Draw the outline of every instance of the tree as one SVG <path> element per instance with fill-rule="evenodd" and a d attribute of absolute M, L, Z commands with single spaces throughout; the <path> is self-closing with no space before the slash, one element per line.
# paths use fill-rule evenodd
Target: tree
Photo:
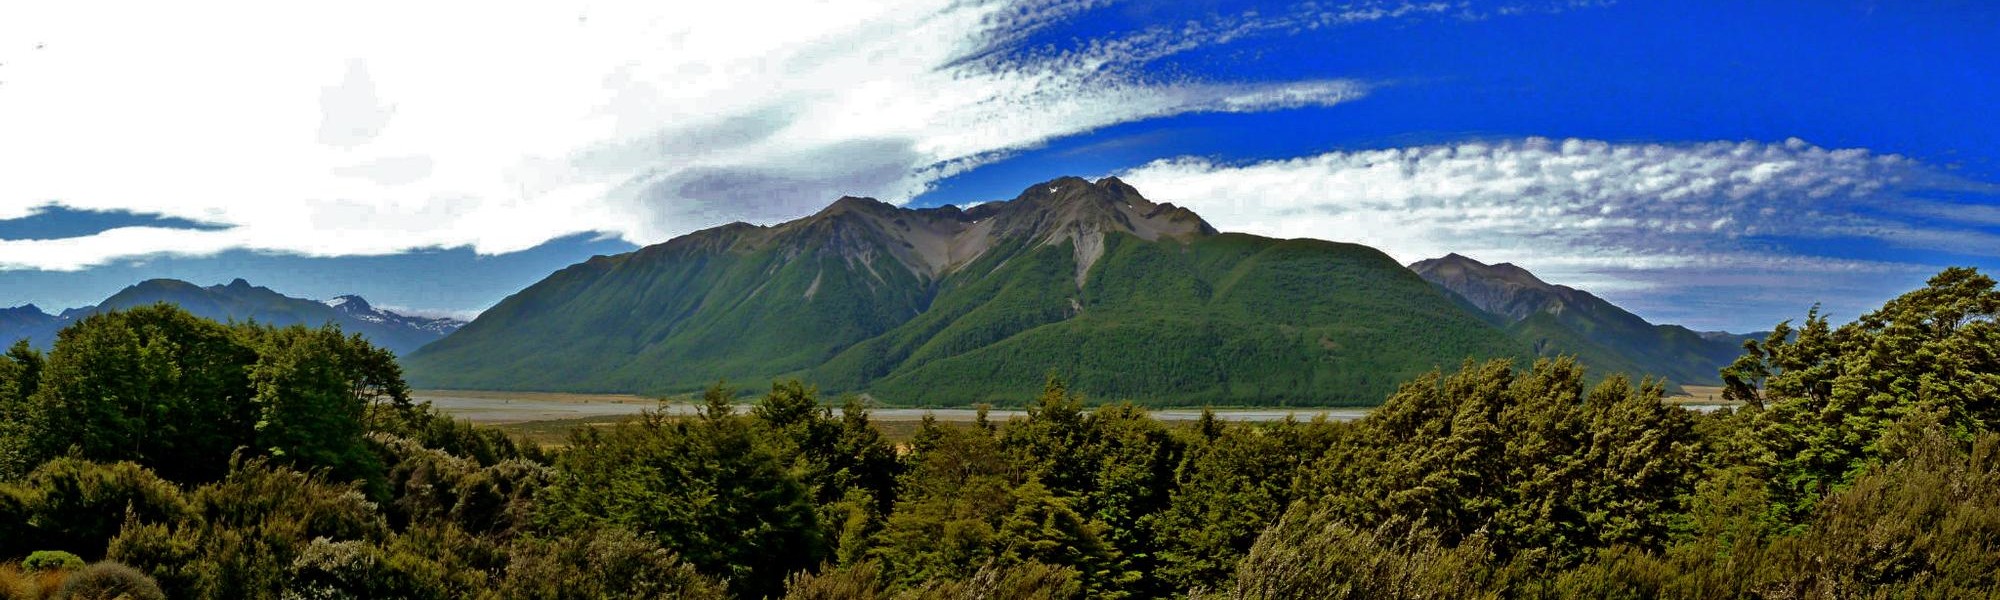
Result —
<path fill-rule="evenodd" d="M 90 315 L 61 331 L 46 361 L 19 345 L 0 365 L 0 411 L 20 425 L 0 427 L 0 469 L 20 471 L 62 454 L 105 463 L 130 459 L 172 480 L 194 484 L 223 477 L 232 454 L 243 446 L 304 469 L 327 469 L 340 478 L 376 480 L 380 471 L 361 439 L 374 402 L 410 411 L 408 391 L 391 354 L 333 326 L 273 328 L 254 324 L 223 325 L 196 317 L 168 304 Z M 30 390 L 24 400 L 9 400 L 8 392 Z"/>
<path fill-rule="evenodd" d="M 1772 486 L 1773 506 L 1782 521 L 1797 523 L 1807 516 L 1816 499 L 1852 481 L 1866 466 L 1884 458 L 1885 441 L 1898 422 L 1917 417 L 1936 421 L 1957 439 L 1967 440 L 2000 424 L 2000 322 L 2000 292 L 1992 279 L 1969 268 L 1949 268 L 1930 279 L 1926 287 L 1905 294 L 1835 330 L 1815 308 L 1796 331 L 1783 323 L 1764 341 L 1746 343 L 1746 354 L 1724 371 L 1728 398 L 1751 403 L 1753 443 L 1736 462 L 1759 469 Z"/>
<path fill-rule="evenodd" d="M 30 399 L 39 387 L 41 374 L 44 367 L 44 356 L 23 340 L 16 342 L 0 361 L 0 480 L 12 479 L 32 470 L 36 454 L 37 420 Z"/>
<path fill-rule="evenodd" d="M 903 476 L 899 500 L 889 517 L 875 553 L 899 583 L 907 585 L 964 572 L 990 561 L 1000 552 L 999 529 L 1002 520 L 1011 513 L 1014 501 L 1013 488 L 1021 473 L 1004 458 L 995 439 L 984 429 L 931 425 L 918 436 L 923 443 L 910 458 L 912 466 Z"/>
<path fill-rule="evenodd" d="M 540 521 L 560 532 L 580 532 L 614 525 L 645 532 L 662 547 L 671 548 L 704 573 L 728 580 L 733 592 L 752 597 L 775 593 L 786 574 L 821 563 L 827 553 L 808 491 L 754 429 L 748 418 L 730 413 L 731 391 L 718 385 L 705 392 L 703 414 L 691 419 L 677 419 L 661 413 L 649 413 L 641 419 L 603 432 L 579 430 L 570 438 L 570 449 L 557 460 L 555 481 L 539 495 Z"/>
<path fill-rule="evenodd" d="M 1477 533 L 1486 539 L 1491 551 L 1506 561 L 1518 553 L 1551 566 L 1574 565 L 1591 550 L 1623 543 L 1655 548 L 1666 544 L 1673 516 L 1680 512 L 1696 477 L 1701 444 L 1686 410 L 1661 404 L 1661 384 L 1648 381 L 1635 389 L 1621 376 L 1610 377 L 1587 395 L 1582 392 L 1583 371 L 1571 358 L 1539 360 L 1528 374 L 1519 374 L 1504 360 L 1468 365 L 1449 377 L 1434 374 L 1405 385 L 1375 413 L 1357 423 L 1352 445 L 1329 455 L 1314 486 L 1317 502 L 1329 507 L 1341 520 L 1395 537 L 1435 534 L 1448 548 Z"/>
<path fill-rule="evenodd" d="M 1177 466 L 1167 506 L 1143 521 L 1156 546 L 1157 576 L 1170 592 L 1211 586 L 1227 577 L 1265 529 L 1275 523 L 1294 498 L 1293 491 L 1303 465 L 1326 450 L 1313 435 L 1300 430 L 1316 426 L 1286 421 L 1266 426 L 1217 424 L 1214 439 L 1205 439 L 1197 432 Z"/>
<path fill-rule="evenodd" d="M 245 366 L 255 362 L 257 352 L 223 325 L 200 319 L 174 306 L 162 304 L 88 316 L 60 332 L 29 404 L 35 437 L 33 463 L 74 450 L 77 457 L 99 461 L 133 460 L 175 481 L 206 481 L 221 475 L 234 448 L 249 443 L 255 416 Z"/>
<path fill-rule="evenodd" d="M 256 338 L 257 360 L 249 369 L 257 415 L 254 427 L 256 448 L 279 460 L 305 469 L 323 468 L 340 478 L 370 480 L 379 486 L 381 464 L 366 446 L 364 419 L 374 398 L 385 393 L 408 399 L 388 351 L 373 347 L 357 334 L 347 335 L 332 327 L 313 329 L 295 326 L 282 329 L 246 331 L 246 335 Z"/>

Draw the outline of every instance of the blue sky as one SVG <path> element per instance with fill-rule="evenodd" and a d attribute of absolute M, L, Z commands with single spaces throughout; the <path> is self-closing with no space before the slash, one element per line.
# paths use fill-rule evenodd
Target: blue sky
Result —
<path fill-rule="evenodd" d="M 0 228 L 0 305 L 83 306 L 145 277 L 176 277 L 210 285 L 239 277 L 300 297 L 359 293 L 377 304 L 436 313 L 473 313 L 564 265 L 728 221 L 774 222 L 803 215 L 845 193 L 921 206 L 1002 199 L 1056 175 L 1123 176 L 1151 198 L 1190 206 L 1225 230 L 1369 243 L 1406 262 L 1454 251 L 1490 262 L 1514 261 L 1551 281 L 1589 289 L 1653 320 L 1709 329 L 1760 330 L 1820 302 L 1838 319 L 1850 318 L 1950 265 L 1994 266 L 2000 242 L 2000 43 L 2000 11 L 1976 2 L 1528 2 L 1275 4 L 1242 2 L 904 2 L 816 5 L 775 23 L 757 2 L 689 8 L 617 3 L 514 9 L 362 3 L 322 15 L 281 7 L 131 6 L 133 29 L 54 3 L 0 9 Z"/>

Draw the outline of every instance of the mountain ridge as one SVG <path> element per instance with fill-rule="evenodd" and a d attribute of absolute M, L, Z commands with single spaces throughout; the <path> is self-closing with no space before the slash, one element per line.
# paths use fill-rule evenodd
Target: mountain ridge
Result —
<path fill-rule="evenodd" d="M 688 391 L 722 380 L 751 381 L 800 376 L 835 391 L 867 392 L 898 404 L 1009 402 L 1030 397 L 1051 371 L 1068 377 L 1077 388 L 1103 397 L 1186 403 L 1364 403 L 1376 401 L 1398 380 L 1474 356 L 1528 356 L 1531 352 L 1378 250 L 1358 245 L 1221 233 L 1189 209 L 1150 201 L 1122 180 L 1065 177 L 1029 186 L 1012 200 L 911 210 L 864 198 L 843 198 L 802 219 L 766 226 L 736 223 L 710 228 L 620 255 L 596 257 L 560 270 L 499 303 L 459 331 L 414 353 L 404 362 L 413 383 L 428 387 L 666 393 Z"/>
<path fill-rule="evenodd" d="M 1700 333 L 1678 325 L 1655 324 L 1581 289 L 1546 282 L 1523 268 L 1509 263 L 1487 264 L 1453 252 L 1445 256 L 1411 263 L 1410 269 L 1428 281 L 1464 299 L 1468 304 L 1488 313 L 1513 336 L 1532 346 L 1537 354 L 1573 353 L 1604 368 L 1631 373 L 1652 373 L 1664 376 L 1678 384 L 1719 385 L 1719 370 L 1740 355 L 1742 335 L 1714 332 Z"/>
<path fill-rule="evenodd" d="M 0 338 L 9 343 L 24 338 L 37 347 L 48 348 L 61 328 L 88 315 L 164 302 L 174 304 L 195 315 L 220 321 L 249 320 L 280 326 L 299 324 L 314 326 L 332 322 L 348 332 L 361 334 L 374 343 L 400 355 L 448 335 L 464 323 L 456 319 L 412 316 L 376 308 L 358 296 L 346 295 L 324 302 L 288 296 L 237 277 L 228 283 L 205 287 L 177 279 L 153 278 L 123 288 L 95 305 L 67 309 L 52 315 L 31 304 L 0 310 Z"/>

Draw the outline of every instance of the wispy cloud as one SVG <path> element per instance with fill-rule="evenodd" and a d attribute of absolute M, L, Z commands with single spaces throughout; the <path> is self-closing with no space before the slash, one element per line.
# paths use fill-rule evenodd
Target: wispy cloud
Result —
<path fill-rule="evenodd" d="M 1825 296 L 1797 295 L 1795 304 L 1854 299 L 1834 288 L 1891 293 L 1932 266 L 1852 259 L 1815 252 L 1804 242 L 1883 244 L 1951 253 L 1991 256 L 2000 251 L 2000 235 L 1981 224 L 1933 218 L 1960 205 L 1913 198 L 1942 192 L 1991 195 L 1997 186 L 1965 180 L 1899 155 L 1819 147 L 1803 141 L 1639 144 L 1531 138 L 1330 153 L 1294 159 L 1231 165 L 1201 158 L 1168 158 L 1119 174 L 1151 196 L 1190 206 L 1224 230 L 1351 241 L 1375 246 L 1406 262 L 1453 252 L 1524 265 L 1549 279 L 1618 295 L 1662 313 L 1679 313 L 1659 292 L 1751 273 L 1773 289 L 1822 290 Z M 1706 315 L 1712 323 L 1741 315 Z M 1878 210 L 1909 203 L 1912 211 Z"/>
<path fill-rule="evenodd" d="M 482 253 L 507 253 L 577 232 L 607 232 L 641 244 L 728 220 L 765 221 L 796 216 L 842 193 L 908 199 L 940 179 L 1060 138 L 1119 123 L 1194 112 L 1256 111 L 1340 103 L 1367 94 L 1366 83 L 1339 79 L 1248 82 L 1149 77 L 1142 66 L 1180 52 L 1250 36 L 1384 19 L 1472 14 L 1463 3 L 1365 3 L 1264 14 L 1250 13 L 1029 49 L 1026 35 L 1104 4 L 1024 0 L 897 0 L 845 3 L 750 2 L 436 3 L 364 2 L 314 8 L 272 3 L 129 4 L 111 9 L 55 1 L 0 5 L 0 45 L 30 40 L 40 48 L 0 46 L 8 70 L 0 110 L 0 219 L 19 217 L 50 203 L 77 210 L 137 212 L 221 226 L 210 230 L 128 227 L 54 240 L 0 239 L 0 269 L 78 269 L 145 254 L 203 255 L 233 249 L 329 256 L 394 253 L 418 248 L 471 247 Z"/>

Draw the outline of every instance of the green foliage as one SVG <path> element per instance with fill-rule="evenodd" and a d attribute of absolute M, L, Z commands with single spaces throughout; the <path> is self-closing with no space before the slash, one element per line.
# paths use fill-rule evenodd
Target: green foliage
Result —
<path fill-rule="evenodd" d="M 842 570 L 825 569 L 816 574 L 803 572 L 795 574 L 787 581 L 785 600 L 1063 600 L 1088 596 L 1082 593 L 1073 571 L 1038 563 L 1030 563 L 1008 567 L 988 565 L 971 572 L 969 578 L 930 580 L 917 587 L 898 590 L 892 589 L 883 578 L 881 565 L 873 562 L 864 562 Z"/>
<path fill-rule="evenodd" d="M 320 477 L 292 471 L 258 460 L 234 464 L 223 480 L 197 488 L 190 497 L 193 516 L 170 522 L 132 522 L 110 541 L 107 557 L 151 573 L 173 597 L 277 598 L 287 583 L 293 563 L 317 538 L 332 542 L 380 540 L 387 532 L 383 519 L 361 491 L 350 485 L 329 483 Z"/>
<path fill-rule="evenodd" d="M 519 442 L 499 430 L 474 426 L 471 422 L 454 418 L 427 404 L 409 404 L 407 395 L 391 395 L 386 398 L 390 402 L 373 404 L 364 421 L 369 431 L 405 439 L 421 447 L 471 459 L 484 467 L 511 460 L 520 460 L 537 463 L 547 463 L 548 459 L 539 446 Z"/>
<path fill-rule="evenodd" d="M 1352 447 L 1328 455 L 1318 500 L 1352 523 L 1402 533 L 1433 532 L 1449 545 L 1479 532 L 1489 541 L 1492 551 L 1504 559 L 1520 552 L 1554 566 L 1575 564 L 1587 550 L 1626 542 L 1654 548 L 1663 544 L 1695 478 L 1700 445 L 1687 411 L 1660 404 L 1661 388 L 1652 382 L 1633 389 L 1622 377 L 1612 377 L 1586 395 L 1582 390 L 1583 372 L 1572 360 L 1540 360 L 1529 374 L 1517 374 L 1507 362 L 1470 363 L 1449 378 L 1434 374 L 1405 385 L 1375 413 L 1357 423 Z"/>
<path fill-rule="evenodd" d="M 885 600 L 891 597 L 878 562 L 864 560 L 837 571 L 832 565 L 822 565 L 817 573 L 804 571 L 792 574 L 787 580 L 783 600 Z"/>
<path fill-rule="evenodd" d="M 41 374 L 39 386 L 30 398 L 33 464 L 64 453 L 95 461 L 132 460 L 177 481 L 210 480 L 219 475 L 232 451 L 251 442 L 256 413 L 246 366 L 256 362 L 256 350 L 229 327 L 203 320 L 171 306 L 157 305 L 89 316 L 62 330 Z"/>
<path fill-rule="evenodd" d="M 1855 324 L 1835 329 L 1814 313 L 1798 334 L 1785 327 L 1732 368 L 1731 394 L 1754 404 L 1704 415 L 1661 403 L 1662 385 L 1609 376 L 1596 386 L 1574 359 L 1546 359 L 1523 371 L 1505 358 L 1411 379 L 1370 416 L 1352 423 L 1227 423 L 1208 413 L 1195 422 L 1168 426 L 1131 403 L 1090 406 L 1059 377 L 1046 377 L 1023 418 L 948 425 L 928 418 L 904 446 L 890 445 L 856 397 L 836 413 L 805 383 L 778 382 L 743 415 L 729 389 L 712 387 L 692 418 L 656 413 L 614 428 L 580 428 L 549 463 L 538 450 L 409 403 L 390 363 L 338 332 L 229 326 L 218 339 L 250 350 L 239 357 L 252 416 L 301 431 L 256 431 L 221 467 L 180 467 L 215 479 L 175 484 L 142 462 L 94 462 L 81 443 L 0 485 L 0 599 L 149 594 L 148 577 L 169 597 L 278 598 L 1298 598 L 1960 598 L 2000 594 L 2000 433 L 1990 430 L 1995 349 L 1989 280 L 1952 270 Z M 44 363 L 27 350 L 0 361 L 0 395 L 38 378 L 40 386 L 7 409 L 48 415 L 57 367 L 100 362 L 77 346 L 59 346 Z M 152 341 L 93 345 L 114 357 L 206 330 L 167 313 L 149 314 L 144 336 L 116 317 L 70 336 Z M 24 573 L 15 566 L 31 550 L 66 551 L 71 568 Z M 106 427 L 127 427 L 109 401 L 68 407 Z M 187 378 L 161 377 L 141 388 L 184 395 Z M 143 442 L 140 457 L 170 456 L 181 447 Z M 77 371 L 68 385 L 99 385 L 116 379 Z M 98 555 L 133 567 L 73 568 Z M 183 365 L 187 357 L 156 349 L 146 360 Z M 65 429 L 77 441 L 98 434 Z"/>
<path fill-rule="evenodd" d="M 59 550 L 40 550 L 29 554 L 21 563 L 23 569 L 31 571 L 60 570 L 75 570 L 83 568 L 86 564 L 83 559 L 72 553 Z"/>
<path fill-rule="evenodd" d="M 1275 523 L 1292 502 L 1307 465 L 1329 447 L 1341 432 L 1332 425 L 1318 422 L 1306 424 L 1287 421 L 1265 426 L 1229 425 L 1210 419 L 1197 424 L 1184 456 L 1176 468 L 1167 507 L 1142 521 L 1158 547 L 1156 576 L 1168 590 L 1180 591 L 1213 586 L 1228 576 L 1266 528 Z"/>
<path fill-rule="evenodd" d="M 858 398 L 846 397 L 839 418 L 818 401 L 816 390 L 796 381 L 777 383 L 751 410 L 752 421 L 781 464 L 789 465 L 790 474 L 806 487 L 825 536 L 832 543 L 839 563 L 850 564 L 862 559 L 896 499 L 896 478 L 902 466 L 884 437 L 869 424 L 867 411 Z"/>
<path fill-rule="evenodd" d="M 1003 519 L 1011 512 L 1020 472 L 1006 461 L 990 431 L 933 425 L 921 433 L 910 457 L 911 469 L 903 475 L 900 496 L 881 536 L 876 554 L 901 583 L 907 584 L 964 572 L 993 559 L 1000 552 L 999 528 Z"/>
<path fill-rule="evenodd" d="M 1777 539 L 1765 555 L 1768 563 L 1756 591 L 1767 597 L 1833 597 L 1864 590 L 1897 590 L 1902 597 L 1947 597 L 1975 591 L 1984 596 L 2000 593 L 2000 555 L 1993 544 L 2000 539 L 2000 435 L 1984 434 L 1970 444 L 1950 440 L 1945 428 L 1936 428 L 1925 440 L 1914 441 L 1901 460 L 1863 473 L 1849 487 L 1824 499 L 1800 536 Z"/>
<path fill-rule="evenodd" d="M 339 478 L 373 480 L 381 470 L 361 439 L 365 416 L 378 401 L 406 407 L 409 395 L 392 354 L 331 327 L 274 329 L 253 324 L 224 325 L 198 318 L 178 308 L 163 304 L 91 315 L 62 330 L 46 360 L 20 344 L 0 364 L 0 413 L 11 424 L 0 428 L 0 476 L 17 476 L 52 458 L 65 455 L 100 462 L 132 461 L 177 482 L 200 483 L 221 477 L 233 453 L 242 447 L 304 469 L 327 469 Z"/>
<path fill-rule="evenodd" d="M 1450 548 L 1432 537 L 1387 531 L 1355 529 L 1325 510 L 1309 512 L 1300 504 L 1261 537 L 1240 564 L 1230 585 L 1211 597 L 1243 600 L 1320 598 L 1329 600 L 1364 599 L 1495 598 L 1502 597 L 1491 584 L 1485 545 L 1477 537 Z"/>
<path fill-rule="evenodd" d="M 41 373 L 45 366 L 44 356 L 28 344 L 26 340 L 16 342 L 0 361 L 0 481 L 14 478 L 32 470 L 40 451 L 36 446 L 36 413 L 29 397 L 38 389 Z"/>
<path fill-rule="evenodd" d="M 572 598 L 630 599 L 675 598 L 691 600 L 720 600 L 728 597 L 723 584 L 701 574 L 653 541 L 620 529 L 602 529 L 576 533 L 556 540 L 524 539 L 509 550 L 514 559 L 506 569 L 502 597 L 525 600 L 554 600 Z"/>
<path fill-rule="evenodd" d="M 371 346 L 358 335 L 344 335 L 335 328 L 308 329 L 296 326 L 277 330 L 256 330 L 258 357 L 248 370 L 257 410 L 254 444 L 277 460 L 307 468 L 325 468 L 334 476 L 346 479 L 378 478 L 380 467 L 362 439 L 364 416 L 377 396 L 408 398 L 392 354 Z"/>
<path fill-rule="evenodd" d="M 411 440 L 377 432 L 369 438 L 385 466 L 385 481 L 391 501 L 380 507 L 393 527 L 404 528 L 419 524 L 448 523 L 462 531 L 474 534 L 506 537 L 529 530 L 533 522 L 533 494 L 548 484 L 555 476 L 548 466 L 516 458 L 482 467 L 477 461 L 425 446 Z"/>
<path fill-rule="evenodd" d="M 1817 499 L 1851 481 L 1870 464 L 1885 458 L 1892 431 L 1911 419 L 1935 420 L 1961 441 L 2000 425 L 2000 298 L 1994 280 L 1971 269 L 1952 268 L 1932 277 L 1927 287 L 1899 296 L 1881 308 L 1835 330 L 1815 308 L 1797 330 L 1782 323 L 1766 341 L 1746 343 L 1747 353 L 1724 372 L 1729 398 L 1753 403 L 1752 434 L 1737 462 L 1759 469 L 1770 485 L 1779 519 L 1796 523 L 1808 515 Z"/>
<path fill-rule="evenodd" d="M 129 519 L 160 521 L 185 518 L 191 510 L 179 488 L 133 463 L 99 464 L 66 457 L 46 463 L 18 483 L 0 483 L 0 499 L 0 524 L 0 529 L 15 530 L 0 538 L 0 556 L 12 556 L 33 549 L 55 549 L 90 557 L 103 557 L 106 544 Z"/>
<path fill-rule="evenodd" d="M 672 419 L 658 413 L 604 432 L 581 430 L 570 439 L 570 449 L 556 461 L 560 476 L 539 495 L 541 520 L 559 531 L 581 531 L 608 525 L 644 530 L 663 547 L 673 548 L 700 571 L 726 577 L 734 591 L 748 596 L 774 592 L 786 574 L 821 562 L 827 551 L 808 491 L 753 428 L 752 418 L 733 415 L 727 409 L 732 393 L 717 386 L 707 392 L 708 409 L 696 419 Z"/>

